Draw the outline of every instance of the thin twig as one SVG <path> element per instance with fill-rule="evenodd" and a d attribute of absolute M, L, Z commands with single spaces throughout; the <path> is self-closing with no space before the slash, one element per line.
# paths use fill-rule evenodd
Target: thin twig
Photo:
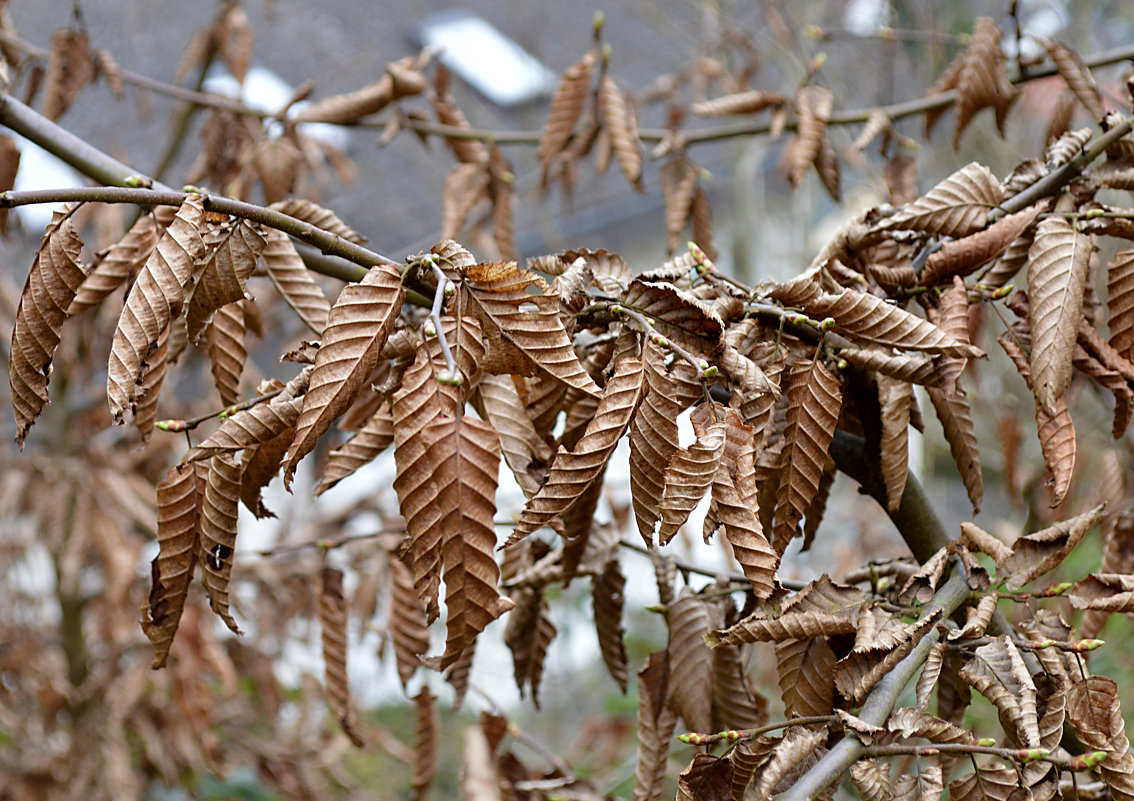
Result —
<path fill-rule="evenodd" d="M 201 424 L 214 418 L 225 418 L 274 398 L 284 391 L 285 387 L 279 388 L 244 401 L 188 420 L 178 419 L 169 419 L 156 422 L 154 427 L 167 432 L 179 432 L 192 430 Z"/>

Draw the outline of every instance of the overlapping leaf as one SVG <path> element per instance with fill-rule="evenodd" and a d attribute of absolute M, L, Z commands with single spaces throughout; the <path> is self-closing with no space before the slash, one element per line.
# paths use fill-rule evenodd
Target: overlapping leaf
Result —
<path fill-rule="evenodd" d="M 175 213 L 174 207 L 163 206 L 154 209 L 152 213 L 143 214 L 120 240 L 111 246 L 107 253 L 91 267 L 87 276 L 76 293 L 68 310 L 68 315 L 73 316 L 100 303 L 142 267 L 156 246 L 163 229 L 171 222 Z"/>
<path fill-rule="evenodd" d="M 199 530 L 198 547 L 198 559 L 202 567 L 203 582 L 212 608 L 233 632 L 239 634 L 239 629 L 230 612 L 229 586 L 233 565 L 237 532 L 238 507 L 240 499 L 240 470 L 230 454 L 222 453 L 210 459 L 198 519 Z"/>
<path fill-rule="evenodd" d="M 549 478 L 536 495 L 529 499 L 509 540 L 511 544 L 560 516 L 603 471 L 619 440 L 625 432 L 642 398 L 644 375 L 642 361 L 635 359 L 624 359 L 617 364 L 615 372 L 604 388 L 596 414 L 573 450 L 560 450 L 555 456 Z"/>
<path fill-rule="evenodd" d="M 375 367 L 379 353 L 401 309 L 404 293 L 399 272 L 390 265 L 382 264 L 371 268 L 364 279 L 343 289 L 329 315 L 294 438 L 284 463 L 285 484 L 289 484 L 300 459 L 312 450 L 319 438 L 356 398 Z"/>
<path fill-rule="evenodd" d="M 787 424 L 784 434 L 786 444 L 783 458 L 785 474 L 779 486 L 776 503 L 773 548 L 780 554 L 797 533 L 797 527 L 818 491 L 829 449 L 842 405 L 842 384 L 817 358 L 816 360 L 799 360 L 791 368 L 788 393 Z"/>
<path fill-rule="evenodd" d="M 414 587 L 412 571 L 400 557 L 392 555 L 389 561 L 390 593 L 390 611 L 387 625 L 394 647 L 398 674 L 404 689 L 420 663 L 419 657 L 424 656 L 429 646 L 429 633 L 424 609 Z"/>
<path fill-rule="evenodd" d="M 199 342 L 214 313 L 222 307 L 245 299 L 247 282 L 265 245 L 265 240 L 255 226 L 244 221 L 237 221 L 211 250 L 211 254 L 193 291 L 186 310 L 186 320 L 190 342 Z"/>
<path fill-rule="evenodd" d="M 324 682 L 331 709 L 341 727 L 356 747 L 364 747 L 364 742 L 358 732 L 349 687 L 347 668 L 347 605 L 343 590 L 343 573 L 340 569 L 324 566 L 321 573 L 318 609 L 321 631 L 324 666 Z"/>
<path fill-rule="evenodd" d="M 579 61 L 566 70 L 553 96 L 549 117 L 541 134 L 537 155 L 544 166 L 545 177 L 552 162 L 565 148 L 574 130 L 590 90 L 591 78 L 596 60 L 595 51 L 590 51 Z"/>
<path fill-rule="evenodd" d="M 279 230 L 269 228 L 264 231 L 265 245 L 262 256 L 268 275 L 284 299 L 306 325 L 320 336 L 326 326 L 331 305 L 320 287 L 306 267 L 288 236 Z"/>
<path fill-rule="evenodd" d="M 174 220 L 162 235 L 130 292 L 114 334 L 109 361 L 107 391 L 111 413 L 116 423 L 122 423 L 127 412 L 132 410 L 145 359 L 154 348 L 162 332 L 182 311 L 186 288 L 192 279 L 197 261 L 204 255 L 205 245 L 201 235 L 201 227 L 204 221 L 203 202 L 199 195 L 187 195 Z"/>
<path fill-rule="evenodd" d="M 298 420 L 304 394 L 309 383 L 310 369 L 305 369 L 276 396 L 266 403 L 259 403 L 225 418 L 216 431 L 196 446 L 188 450 L 182 458 L 183 463 L 208 458 L 222 452 L 234 452 L 266 443 L 283 433 L 294 428 Z"/>
<path fill-rule="evenodd" d="M 320 495 L 345 478 L 353 474 L 361 467 L 371 462 L 394 442 L 393 418 L 390 404 L 387 399 L 368 420 L 365 425 L 343 444 L 329 453 L 326 464 L 315 491 L 315 495 Z"/>
<path fill-rule="evenodd" d="M 517 269 L 514 261 L 502 264 L 475 265 L 465 272 L 466 281 L 461 287 L 469 312 L 480 321 L 489 345 L 488 357 L 484 369 L 488 372 L 505 373 L 550 378 L 592 395 L 598 395 L 599 389 L 580 363 L 559 317 L 559 296 L 549 289 L 539 294 L 530 294 L 528 289 L 543 282 L 535 274 Z"/>

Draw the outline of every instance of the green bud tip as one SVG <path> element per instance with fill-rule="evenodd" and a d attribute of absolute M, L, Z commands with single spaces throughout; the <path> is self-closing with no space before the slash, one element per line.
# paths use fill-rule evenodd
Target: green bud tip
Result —
<path fill-rule="evenodd" d="M 146 176 L 136 175 L 132 175 L 127 177 L 124 181 L 125 186 L 133 188 L 151 188 L 153 184 L 152 180 Z"/>
<path fill-rule="evenodd" d="M 808 38 L 815 40 L 822 40 L 825 36 L 825 32 L 820 26 L 813 24 L 808 24 L 804 26 L 803 34 Z"/>
<path fill-rule="evenodd" d="M 431 319 L 424 324 L 423 331 L 426 338 L 434 338 L 437 334 L 437 328 Z"/>
<path fill-rule="evenodd" d="M 718 375 L 719 371 L 717 366 L 713 365 L 702 369 L 705 379 L 710 379 L 714 378 Z"/>
<path fill-rule="evenodd" d="M 1106 643 L 1105 641 L 1098 639 L 1084 639 L 1075 643 L 1075 650 L 1081 652 L 1096 650 Z"/>
<path fill-rule="evenodd" d="M 456 292 L 456 285 L 450 282 L 446 284 L 443 295 L 447 298 L 454 296 Z"/>
<path fill-rule="evenodd" d="M 848 366 L 847 360 L 841 358 L 836 361 L 836 368 L 840 370 L 846 370 Z"/>
<path fill-rule="evenodd" d="M 990 747 L 994 746 L 996 742 L 995 738 L 982 738 L 978 740 L 978 745 L 984 747 Z"/>
<path fill-rule="evenodd" d="M 614 314 L 621 314 L 625 311 L 622 306 L 618 304 L 615 304 L 610 307 L 610 311 Z"/>
<path fill-rule="evenodd" d="M 650 335 L 649 339 L 651 343 L 664 347 L 669 345 L 668 340 L 664 336 L 654 333 Z"/>
<path fill-rule="evenodd" d="M 612 52 L 612 46 L 608 43 L 604 43 L 601 49 L 601 58 L 604 63 L 608 63 Z"/>
<path fill-rule="evenodd" d="M 437 379 L 438 383 L 447 386 L 460 386 L 462 382 L 462 378 L 460 373 L 453 373 L 447 370 L 443 370 L 438 374 Z"/>
<path fill-rule="evenodd" d="M 1030 646 L 1035 649 L 1044 649 L 1052 647 L 1055 643 L 1055 641 L 1049 638 L 1047 639 L 1037 640 L 1030 643 Z"/>
<path fill-rule="evenodd" d="M 836 325 L 836 321 L 832 318 L 828 317 L 823 319 L 820 324 L 820 328 L 823 332 L 827 332 L 833 329 Z"/>
<path fill-rule="evenodd" d="M 693 241 L 687 241 L 687 247 L 690 253 L 696 261 L 702 264 L 707 261 L 707 257 L 703 250 Z"/>
<path fill-rule="evenodd" d="M 600 33 L 605 23 L 605 15 L 603 11 L 597 10 L 594 15 L 592 24 L 593 30 L 596 35 Z"/>
<path fill-rule="evenodd" d="M 188 194 L 205 194 L 204 190 L 194 185 L 187 185 L 182 186 L 182 191 Z"/>

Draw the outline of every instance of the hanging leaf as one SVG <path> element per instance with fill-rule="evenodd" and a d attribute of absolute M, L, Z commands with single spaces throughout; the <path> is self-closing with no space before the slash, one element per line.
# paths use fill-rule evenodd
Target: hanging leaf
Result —
<path fill-rule="evenodd" d="M 343 479 L 353 474 L 361 467 L 371 462 L 394 442 L 393 416 L 390 403 L 387 399 L 369 419 L 366 424 L 347 441 L 328 454 L 327 462 L 315 491 L 316 496 L 323 494 Z"/>
<path fill-rule="evenodd" d="M 140 434 L 143 445 L 149 442 L 156 421 L 157 405 L 164 379 L 168 362 L 168 344 L 170 327 L 167 327 L 159 338 L 155 349 L 144 362 L 144 372 L 141 379 L 134 422 Z"/>
<path fill-rule="evenodd" d="M 447 642 L 439 665 L 442 670 L 454 663 L 488 623 L 510 609 L 514 603 L 498 594 L 497 585 L 500 572 L 493 554 L 497 544 L 494 526 L 496 484 L 500 458 L 499 439 L 489 423 L 466 416 L 453 418 L 440 417 L 427 424 L 421 433 L 433 468 L 432 480 L 438 491 L 433 503 L 438 508 L 447 610 Z"/>
<path fill-rule="evenodd" d="M 641 145 L 634 110 L 608 73 L 604 73 L 599 88 L 597 101 L 604 131 L 609 133 L 612 149 L 624 174 L 639 192 L 645 192 L 641 183 L 642 161 Z"/>
<path fill-rule="evenodd" d="M 271 205 L 270 208 L 308 223 L 322 230 L 335 235 L 352 243 L 362 245 L 366 243 L 366 238 L 357 232 L 340 219 L 335 213 L 307 199 L 299 198 L 280 201 Z"/>
<path fill-rule="evenodd" d="M 523 587 L 512 596 L 516 604 L 509 614 L 503 640 L 512 653 L 515 679 L 522 696 L 527 691 L 535 707 L 539 708 L 539 690 L 544 670 L 548 648 L 557 631 L 551 620 L 546 597 L 541 588 Z"/>
<path fill-rule="evenodd" d="M 977 112 L 982 109 L 990 106 L 994 108 L 999 132 L 1004 136 L 1004 125 L 1007 112 L 1016 96 L 1016 90 L 1007 79 L 1005 72 L 1006 59 L 1001 46 L 1002 31 L 995 21 L 987 17 L 979 17 L 976 22 L 956 83 L 957 95 L 956 127 L 953 139 L 953 150 L 958 149 L 962 133 Z"/>
<path fill-rule="evenodd" d="M 940 249 L 928 257 L 920 279 L 921 285 L 930 286 L 945 283 L 953 276 L 967 276 L 997 257 L 1033 223 L 1041 212 L 1047 208 L 1049 204 L 1040 202 L 999 220 L 986 229 L 960 239 L 945 242 Z"/>
<path fill-rule="evenodd" d="M 1094 120 L 1101 120 L 1105 115 L 1105 109 L 1100 92 L 1090 71 L 1077 52 L 1060 42 L 1041 37 L 1039 41 L 1047 51 L 1062 78 L 1073 93 Z"/>
<path fill-rule="evenodd" d="M 411 801 L 426 801 L 438 769 L 441 731 L 439 712 L 436 703 L 436 697 L 431 694 L 428 686 L 423 686 L 415 698 L 415 716 L 416 722 Z"/>
<path fill-rule="evenodd" d="M 797 361 L 791 368 L 788 393 L 787 424 L 784 434 L 786 445 L 783 458 L 785 474 L 777 493 L 773 547 L 780 554 L 797 534 L 797 528 L 819 487 L 828 451 L 838 419 L 842 403 L 842 384 L 818 359 Z"/>
<path fill-rule="evenodd" d="M 972 659 L 960 670 L 961 677 L 996 706 L 1005 729 L 1022 748 L 1033 748 L 1041 746 L 1038 725 L 1036 688 L 1019 651 L 1008 637 L 998 637 L 992 642 L 977 648 Z"/>
<path fill-rule="evenodd" d="M 71 221 L 74 208 L 55 211 L 37 252 L 21 294 L 12 335 L 9 368 L 11 394 L 17 427 L 16 441 L 21 450 L 29 430 L 48 401 L 48 384 L 51 373 L 51 364 L 72 299 L 86 275 L 77 262 L 83 244 Z"/>
<path fill-rule="evenodd" d="M 295 426 L 302 404 L 302 395 L 306 390 L 311 370 L 305 369 L 283 389 L 280 394 L 265 403 L 259 403 L 225 418 L 216 431 L 196 446 L 188 450 L 182 458 L 182 463 L 208 458 L 223 452 L 234 452 L 266 443 Z"/>
<path fill-rule="evenodd" d="M 142 610 L 142 629 L 154 647 L 153 670 L 164 666 L 179 624 L 198 556 L 198 520 L 199 490 L 197 472 L 193 466 L 172 466 L 157 486 L 157 538 L 160 552 L 151 563 L 151 588 L 147 603 Z"/>
<path fill-rule="evenodd" d="M 357 730 L 357 724 L 350 694 L 347 670 L 347 606 L 343 590 L 343 572 L 325 565 L 321 572 L 319 599 L 319 618 L 321 630 L 324 667 L 324 681 L 330 707 L 341 727 L 356 747 L 362 748 L 365 744 Z"/>
<path fill-rule="evenodd" d="M 530 418 L 526 415 L 512 376 L 484 375 L 477 388 L 479 402 L 478 413 L 496 429 L 500 437 L 502 454 L 527 499 L 539 490 L 551 458 L 551 451 L 544 439 L 538 435 Z"/>
<path fill-rule="evenodd" d="M 247 351 L 244 342 L 245 332 L 244 309 L 243 303 L 238 301 L 222 307 L 216 311 L 206 330 L 208 341 L 207 353 L 211 366 L 211 370 L 222 404 L 229 406 L 236 404 L 240 397 L 239 385 L 247 355 Z"/>
<path fill-rule="evenodd" d="M 795 100 L 797 114 L 799 118 L 796 138 L 791 149 L 791 163 L 789 177 L 793 186 L 799 186 L 807 169 L 815 162 L 826 136 L 826 126 L 831 112 L 833 101 L 833 93 L 827 88 L 813 85 L 801 87 L 797 92 Z"/>
<path fill-rule="evenodd" d="M 175 211 L 174 207 L 162 206 L 154 209 L 152 213 L 143 214 L 124 236 L 109 249 L 105 256 L 93 264 L 68 309 L 68 316 L 74 316 L 100 303 L 139 270 L 153 251 L 164 228 L 172 221 Z"/>
<path fill-rule="evenodd" d="M 791 776 L 804 761 L 815 756 L 824 751 L 823 744 L 826 740 L 827 734 L 825 729 L 810 729 L 798 726 L 789 728 L 776 746 L 772 749 L 770 758 L 761 771 L 753 777 L 750 791 L 755 798 L 771 798 L 775 790 L 782 780 Z"/>
<path fill-rule="evenodd" d="M 377 81 L 352 92 L 331 96 L 312 103 L 296 113 L 295 120 L 303 122 L 318 122 L 334 124 L 350 124 L 380 111 L 396 99 L 424 92 L 427 86 L 424 76 L 413 67 L 412 59 L 408 58 L 387 64 L 387 73 Z"/>
<path fill-rule="evenodd" d="M 661 524 L 658 534 L 659 543 L 664 546 L 671 540 L 709 489 L 718 470 L 725 445 L 725 422 L 709 423 L 690 448 L 677 450 L 666 468 L 663 481 L 664 489 L 660 506 Z"/>
<path fill-rule="evenodd" d="M 667 692 L 668 674 L 666 652 L 661 650 L 651 655 L 638 674 L 638 740 L 636 777 L 632 801 L 661 801 L 664 780 L 667 775 L 667 765 L 670 746 L 678 716 L 665 702 Z"/>
<path fill-rule="evenodd" d="M 202 566 L 203 581 L 212 609 L 235 634 L 241 633 L 229 611 L 229 584 L 232 571 L 237 533 L 238 506 L 240 498 L 240 470 L 230 454 L 222 453 L 210 459 L 198 520 L 200 534 L 198 558 Z"/>
<path fill-rule="evenodd" d="M 262 256 L 268 275 L 285 301 L 311 330 L 320 336 L 326 326 L 330 304 L 319 285 L 308 270 L 286 233 L 269 228 L 264 231 L 265 245 Z"/>
<path fill-rule="evenodd" d="M 427 652 L 429 645 L 429 634 L 425 611 L 416 593 L 410 569 L 400 557 L 392 554 L 388 562 L 390 582 L 390 609 L 387 627 L 393 642 L 398 674 L 404 690 L 420 663 L 419 658 Z"/>
<path fill-rule="evenodd" d="M 988 213 L 1003 200 L 1003 190 L 999 182 L 986 166 L 973 162 L 954 173 L 931 189 L 929 193 L 901 209 L 885 222 L 886 227 L 950 236 L 957 238 L 968 236 L 984 228 Z"/>
<path fill-rule="evenodd" d="M 970 401 L 963 395 L 947 395 L 941 388 L 927 387 L 926 389 L 942 427 L 954 461 L 973 507 L 974 515 L 979 512 L 983 501 L 983 478 Z"/>
<path fill-rule="evenodd" d="M 585 103 L 591 87 L 591 78 L 596 60 L 595 51 L 590 51 L 579 61 L 566 70 L 554 94 L 548 119 L 541 135 L 537 155 L 543 165 L 545 180 L 552 162 L 564 149 L 574 130 Z"/>
<path fill-rule="evenodd" d="M 85 85 L 94 79 L 94 65 L 89 50 L 88 35 L 80 31 L 60 28 L 54 32 L 46 79 L 46 87 L 43 114 L 47 119 L 55 121 L 70 107 Z"/>
<path fill-rule="evenodd" d="M 622 619 L 623 614 L 625 578 L 617 559 L 611 559 L 594 579 L 592 590 L 594 615 L 600 651 L 605 665 L 622 692 L 626 693 L 628 662 L 624 642 Z"/>
<path fill-rule="evenodd" d="M 358 396 L 377 363 L 378 356 L 400 311 L 405 294 L 398 271 L 388 263 L 371 267 L 364 279 L 343 289 L 330 312 L 298 424 L 296 434 L 284 463 L 285 486 L 290 485 L 299 461 L 314 448 L 317 441 Z"/>
<path fill-rule="evenodd" d="M 1029 255 L 1028 278 L 1029 319 L 1032 345 L 1031 356 L 1032 387 L 1037 403 L 1049 414 L 1055 414 L 1055 403 L 1069 385 L 1072 377 L 1072 360 L 1082 309 L 1084 289 L 1093 245 L 1090 237 L 1077 234 L 1065 218 L 1051 217 L 1040 222 Z"/>
<path fill-rule="evenodd" d="M 913 385 L 880 374 L 877 379 L 882 430 L 880 440 L 880 467 L 886 491 L 887 511 L 893 513 L 898 509 L 904 491 L 908 473 L 908 458 L 909 452 L 908 431 L 911 405 L 913 401 Z"/>
<path fill-rule="evenodd" d="M 701 732 L 710 730 L 712 698 L 712 653 L 702 637 L 715 627 L 709 604 L 685 587 L 676 600 L 666 607 L 666 620 L 669 631 L 667 654 L 669 676 L 666 703 L 678 713 L 691 731 Z"/>
<path fill-rule="evenodd" d="M 1117 252 L 1107 267 L 1107 281 L 1108 307 L 1110 315 L 1109 323 L 1111 335 L 1109 342 L 1119 353 L 1129 361 L 1134 361 L 1134 249 L 1127 249 Z"/>
<path fill-rule="evenodd" d="M 1089 676 L 1073 683 L 1068 691 L 1066 711 L 1067 716 L 1087 748 L 1106 752 L 1106 758 L 1099 767 L 1103 777 L 1114 798 L 1128 798 L 1134 795 L 1134 756 L 1130 752 L 1121 710 L 1117 683 L 1112 679 L 1100 676 Z"/>
<path fill-rule="evenodd" d="M 204 255 L 205 247 L 201 234 L 201 227 L 204 221 L 203 200 L 199 195 L 187 195 L 174 220 L 162 235 L 130 292 L 115 331 L 109 360 L 107 391 L 111 413 L 116 423 L 121 424 L 128 410 L 132 411 L 144 360 L 155 347 L 162 332 L 173 320 L 181 315 L 186 289 L 193 277 L 195 263 Z"/>
<path fill-rule="evenodd" d="M 770 107 L 784 104 L 787 100 L 784 96 L 776 93 L 760 90 L 748 90 L 694 103 L 691 108 L 694 114 L 709 116 L 739 115 L 758 112 Z"/>
<path fill-rule="evenodd" d="M 594 418 L 573 450 L 560 450 L 554 458 L 549 478 L 536 495 L 529 499 L 507 544 L 511 545 L 560 516 L 603 471 L 619 440 L 625 432 L 642 398 L 644 372 L 642 362 L 636 359 L 623 359 L 617 364 L 615 373 L 607 382 Z"/>

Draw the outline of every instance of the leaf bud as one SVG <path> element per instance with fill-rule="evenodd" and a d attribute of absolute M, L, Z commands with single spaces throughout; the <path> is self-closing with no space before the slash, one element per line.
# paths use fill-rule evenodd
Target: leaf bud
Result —
<path fill-rule="evenodd" d="M 423 332 L 426 338 L 433 338 L 437 336 L 437 329 L 433 319 L 428 319 L 423 326 Z"/>
<path fill-rule="evenodd" d="M 445 386 L 460 386 L 462 382 L 462 378 L 459 372 L 454 373 L 447 370 L 443 370 L 438 373 L 437 378 L 438 383 Z"/>

